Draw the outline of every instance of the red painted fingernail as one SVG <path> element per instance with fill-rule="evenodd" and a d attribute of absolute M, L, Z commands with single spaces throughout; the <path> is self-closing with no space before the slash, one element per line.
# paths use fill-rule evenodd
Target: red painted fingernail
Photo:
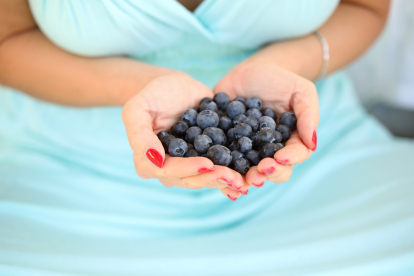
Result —
<path fill-rule="evenodd" d="M 275 169 L 274 167 L 271 167 L 262 171 L 263 174 L 269 175 L 274 173 Z"/>
<path fill-rule="evenodd" d="M 225 184 L 229 185 L 233 182 L 231 181 L 230 181 L 222 177 L 222 178 L 217 179 L 217 183 L 221 184 Z"/>
<path fill-rule="evenodd" d="M 232 201 L 236 201 L 237 199 L 238 198 L 234 198 L 227 194 L 227 195 Z"/>
<path fill-rule="evenodd" d="M 162 168 L 163 164 L 163 158 L 159 152 L 154 149 L 148 149 L 146 153 L 147 158 L 155 165 L 160 168 Z"/>
<path fill-rule="evenodd" d="M 316 130 L 314 130 L 312 138 L 312 142 L 314 143 L 314 149 L 313 147 L 312 151 L 316 151 L 317 145 L 317 137 Z"/>
<path fill-rule="evenodd" d="M 264 184 L 264 182 L 260 183 L 262 184 L 256 184 L 252 183 L 253 186 L 258 187 L 262 187 Z"/>
<path fill-rule="evenodd" d="M 246 195 L 248 194 L 249 190 L 244 191 L 246 192 L 240 191 L 241 194 Z"/>
<path fill-rule="evenodd" d="M 208 168 L 202 167 L 204 168 L 200 168 L 198 171 L 198 173 L 202 173 L 209 172 L 214 170 L 214 167 L 210 168 Z"/>
<path fill-rule="evenodd" d="M 283 165 L 284 164 L 286 164 L 290 161 L 286 159 L 284 160 L 282 160 L 276 159 L 276 162 Z"/>

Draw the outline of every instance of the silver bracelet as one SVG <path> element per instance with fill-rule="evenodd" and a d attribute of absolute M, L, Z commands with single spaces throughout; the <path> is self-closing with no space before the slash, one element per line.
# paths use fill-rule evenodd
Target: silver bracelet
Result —
<path fill-rule="evenodd" d="M 327 72 L 328 64 L 330 56 L 329 53 L 329 46 L 326 40 L 322 34 L 318 31 L 315 31 L 314 33 L 315 35 L 319 40 L 322 45 L 323 55 L 323 62 L 321 70 L 317 79 L 320 79 L 325 77 Z"/>

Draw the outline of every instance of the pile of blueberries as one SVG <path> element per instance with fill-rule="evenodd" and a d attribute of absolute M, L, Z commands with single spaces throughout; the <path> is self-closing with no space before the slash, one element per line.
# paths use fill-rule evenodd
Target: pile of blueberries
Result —
<path fill-rule="evenodd" d="M 291 112 L 285 112 L 280 115 L 278 126 L 276 122 L 276 114 L 271 108 L 262 108 L 262 102 L 259 98 L 254 96 L 249 98 L 236 97 L 232 102 L 226 93 L 218 92 L 213 99 L 206 97 L 201 100 L 199 106 L 185 111 L 182 116 L 180 121 L 174 124 L 170 131 L 161 131 L 157 135 L 167 153 L 174 157 L 190 157 L 201 156 L 209 158 L 216 165 L 228 166 L 244 176 L 251 166 L 255 166 L 264 158 L 269 157 L 273 158 L 275 152 L 283 148 L 286 141 L 290 138 L 291 132 L 296 129 L 296 116 Z"/>

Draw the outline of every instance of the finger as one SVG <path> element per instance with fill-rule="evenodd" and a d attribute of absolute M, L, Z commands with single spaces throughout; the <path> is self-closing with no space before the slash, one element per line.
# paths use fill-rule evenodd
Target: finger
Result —
<path fill-rule="evenodd" d="M 235 191 L 227 187 L 225 188 L 220 189 L 221 193 L 225 196 L 226 196 L 233 201 L 236 201 L 241 195 L 242 194 L 238 191 Z"/>
<path fill-rule="evenodd" d="M 251 167 L 249 171 L 247 173 L 245 177 L 247 183 L 255 187 L 262 187 L 267 179 L 267 177 L 263 174 L 258 171 L 258 167 L 256 166 L 252 167 Z"/>
<path fill-rule="evenodd" d="M 189 185 L 212 188 L 217 188 L 222 189 L 226 187 L 231 188 L 235 190 L 239 189 L 245 184 L 240 174 L 234 171 L 229 168 L 222 166 L 214 166 L 214 171 L 209 172 L 205 173 L 195 176 L 187 177 L 183 178 L 183 182 Z"/>
<path fill-rule="evenodd" d="M 293 165 L 284 165 L 278 164 L 275 160 L 275 159 L 270 158 L 266 158 L 262 160 L 261 160 L 257 167 L 259 172 L 267 177 L 268 180 L 275 183 L 281 183 L 288 180 L 291 174 L 293 169 Z"/>
<path fill-rule="evenodd" d="M 125 125 L 126 131 L 130 145 L 135 155 L 146 156 L 147 160 L 142 162 L 148 164 L 152 163 L 154 167 L 162 168 L 165 158 L 165 153 L 162 145 L 157 136 L 154 134 L 152 126 L 153 119 L 149 112 L 149 108 L 139 94 L 136 94 L 124 107 L 122 111 L 122 119 Z M 136 166 L 140 166 L 142 163 L 136 163 Z"/>
<path fill-rule="evenodd" d="M 285 147 L 277 151 L 274 157 L 277 163 L 282 164 L 297 164 L 301 163 L 307 159 L 311 156 L 312 152 L 303 142 L 300 138 L 298 132 L 294 131 L 289 139 L 286 143 Z"/>
<path fill-rule="evenodd" d="M 189 158 L 177 157 L 171 157 L 170 155 L 166 155 L 164 164 L 162 168 L 159 168 L 153 165 L 147 158 L 141 154 L 137 153 L 138 154 L 134 154 L 134 161 L 136 170 L 139 176 L 146 179 L 151 178 L 168 178 L 175 179 L 198 175 L 204 173 L 212 171 L 215 169 L 213 162 L 210 159 L 202 157 L 193 157 Z"/>
<path fill-rule="evenodd" d="M 317 139 L 316 136 L 316 131 L 319 121 L 319 112 L 318 97 L 315 86 L 312 82 L 302 79 L 296 84 L 296 89 L 292 96 L 292 107 L 297 118 L 297 129 L 300 137 L 308 148 L 312 150 L 316 150 Z"/>

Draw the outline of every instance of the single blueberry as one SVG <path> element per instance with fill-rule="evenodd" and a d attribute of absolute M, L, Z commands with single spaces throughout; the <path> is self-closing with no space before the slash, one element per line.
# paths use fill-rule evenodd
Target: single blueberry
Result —
<path fill-rule="evenodd" d="M 199 154 L 195 149 L 192 149 L 188 150 L 184 157 L 195 157 L 200 156 L 200 152 Z"/>
<path fill-rule="evenodd" d="M 210 110 L 216 112 L 217 112 L 218 109 L 216 103 L 213 101 L 210 102 L 206 101 L 202 103 L 199 108 L 200 112 L 206 110 Z"/>
<path fill-rule="evenodd" d="M 165 136 L 170 134 L 170 132 L 166 131 L 162 131 L 158 133 L 157 136 L 159 139 L 160 141 L 161 139 L 161 138 Z"/>
<path fill-rule="evenodd" d="M 289 127 L 285 125 L 279 125 L 278 127 L 277 125 L 276 131 L 280 132 L 282 135 L 282 142 L 286 142 L 290 137 L 291 133 L 291 131 Z"/>
<path fill-rule="evenodd" d="M 232 151 L 238 150 L 238 142 L 236 141 L 232 141 L 234 142 L 231 142 L 228 148 Z"/>
<path fill-rule="evenodd" d="M 237 97 L 232 101 L 238 101 L 244 104 L 245 104 L 246 100 L 244 97 L 239 96 Z"/>
<path fill-rule="evenodd" d="M 193 109 L 189 109 L 185 111 L 181 117 L 181 121 L 182 121 L 188 124 L 188 126 L 195 126 L 196 124 L 196 120 L 198 113 Z"/>
<path fill-rule="evenodd" d="M 255 131 L 257 132 L 252 132 L 252 133 L 249 138 L 253 141 L 255 141 L 257 136 L 259 133 L 259 131 Z"/>
<path fill-rule="evenodd" d="M 244 114 L 246 112 L 246 108 L 244 104 L 239 101 L 234 101 L 230 103 L 227 108 L 227 116 L 233 119 L 236 116 L 240 114 Z"/>
<path fill-rule="evenodd" d="M 202 154 L 207 152 L 209 148 L 213 145 L 213 141 L 212 140 L 209 136 L 205 135 L 200 135 L 196 137 L 194 141 L 194 146 L 197 151 Z"/>
<path fill-rule="evenodd" d="M 246 117 L 246 115 L 242 114 L 240 114 L 236 116 L 233 119 L 233 125 L 235 126 L 240 123 L 243 123 L 243 121 Z"/>
<path fill-rule="evenodd" d="M 165 136 L 160 139 L 162 140 L 160 140 L 164 148 L 165 153 L 168 153 L 168 148 L 171 141 L 175 139 L 176 138 L 172 135 L 165 135 Z"/>
<path fill-rule="evenodd" d="M 258 97 L 252 96 L 247 99 L 245 103 L 248 109 L 252 109 L 255 108 L 260 110 L 262 107 L 262 102 Z"/>
<path fill-rule="evenodd" d="M 203 157 L 209 158 L 208 157 L 207 153 L 204 153 L 200 155 Z"/>
<path fill-rule="evenodd" d="M 261 114 L 262 112 L 263 116 L 267 116 L 270 117 L 276 121 L 276 113 L 270 108 L 263 108 L 261 111 Z"/>
<path fill-rule="evenodd" d="M 241 137 L 238 141 L 238 150 L 243 153 L 246 153 L 252 149 L 253 144 L 251 139 L 247 137 Z"/>
<path fill-rule="evenodd" d="M 290 112 L 285 112 L 281 114 L 279 118 L 279 124 L 281 125 L 285 125 L 289 127 L 291 131 L 294 131 L 296 129 L 297 119 L 294 113 Z"/>
<path fill-rule="evenodd" d="M 200 105 L 204 102 L 209 102 L 213 101 L 213 99 L 209 97 L 203 97 L 205 98 L 201 99 L 199 105 Z"/>
<path fill-rule="evenodd" d="M 197 125 L 203 130 L 209 127 L 217 127 L 219 123 L 219 119 L 218 115 L 214 111 L 208 110 L 203 110 L 205 111 L 201 111 L 197 116 Z"/>
<path fill-rule="evenodd" d="M 235 161 L 239 159 L 244 157 L 244 155 L 240 152 L 236 150 L 232 150 L 234 151 L 231 151 L 232 161 L 231 160 L 231 165 L 234 165 Z"/>
<path fill-rule="evenodd" d="M 274 139 L 273 143 L 278 143 L 282 142 L 283 137 L 281 133 L 277 131 L 275 131 L 275 141 Z"/>
<path fill-rule="evenodd" d="M 234 127 L 235 131 L 235 137 L 236 139 L 240 139 L 242 137 L 250 137 L 252 132 L 252 127 L 251 129 L 250 125 L 243 123 L 239 123 L 241 124 L 238 124 Z"/>
<path fill-rule="evenodd" d="M 284 145 L 281 143 L 276 143 L 276 145 L 278 145 L 280 149 L 284 148 Z"/>
<path fill-rule="evenodd" d="M 259 127 L 259 123 L 257 119 L 252 117 L 246 117 L 245 119 L 244 117 L 243 123 L 245 123 L 251 126 L 251 127 L 254 133 L 255 132 L 257 131 Z"/>
<path fill-rule="evenodd" d="M 245 175 L 249 170 L 250 169 L 250 165 L 249 161 L 244 158 L 240 158 L 236 160 L 234 164 L 234 170 L 241 174 L 241 175 Z"/>
<path fill-rule="evenodd" d="M 228 130 L 227 133 L 227 137 L 230 143 L 231 142 L 235 141 L 237 140 L 235 136 L 235 130 L 236 129 L 232 128 Z"/>
<path fill-rule="evenodd" d="M 171 130 L 172 135 L 173 135 L 178 138 L 184 138 L 185 134 L 189 127 L 188 124 L 182 121 L 178 121 L 178 122 L 174 124 Z"/>
<path fill-rule="evenodd" d="M 259 120 L 259 129 L 261 129 L 265 127 L 272 128 L 270 129 L 275 130 L 276 126 L 276 123 L 271 117 L 267 116 L 262 116 Z"/>
<path fill-rule="evenodd" d="M 229 103 L 230 103 L 230 99 L 228 95 L 226 93 L 222 92 L 218 92 L 214 97 L 213 99 L 216 103 L 219 110 L 223 110 L 224 111 L 226 110 Z"/>
<path fill-rule="evenodd" d="M 220 145 L 214 145 L 208 149 L 207 156 L 215 165 L 228 166 L 231 162 L 232 159 L 230 150 L 224 146 Z"/>
<path fill-rule="evenodd" d="M 280 149 L 280 146 L 276 144 L 272 143 L 268 143 L 261 149 L 260 154 L 262 158 L 264 158 L 268 157 L 273 158 L 275 153 Z"/>
<path fill-rule="evenodd" d="M 187 144 L 183 139 L 177 138 L 170 142 L 168 149 L 169 154 L 173 157 L 182 157 L 187 153 L 188 149 Z"/>
<path fill-rule="evenodd" d="M 192 149 L 194 149 L 194 148 L 193 144 L 187 143 L 187 145 L 188 151 Z"/>
<path fill-rule="evenodd" d="M 254 109 L 250 109 L 246 111 L 245 115 L 248 117 L 252 117 L 256 119 L 257 120 L 258 120 L 263 116 L 259 109 L 253 108 Z"/>
<path fill-rule="evenodd" d="M 189 128 L 186 133 L 185 140 L 189 143 L 193 144 L 196 137 L 202 134 L 202 130 L 198 127 L 197 126 L 193 126 Z"/>
<path fill-rule="evenodd" d="M 273 130 L 269 128 L 262 128 L 259 132 L 254 141 L 255 145 L 256 145 L 260 148 L 264 146 L 264 145 L 268 143 L 272 143 L 276 141 L 276 131 Z"/>
<path fill-rule="evenodd" d="M 226 132 L 233 126 L 232 119 L 230 119 L 230 118 L 226 116 L 222 116 L 219 120 L 219 124 L 218 127 L 222 129 Z"/>
<path fill-rule="evenodd" d="M 245 154 L 245 158 L 249 161 L 251 166 L 257 166 L 261 159 L 260 156 L 259 152 L 254 150 L 251 150 Z"/>
<path fill-rule="evenodd" d="M 219 128 L 213 127 L 208 127 L 210 128 L 206 128 L 203 132 L 203 134 L 209 136 L 212 140 L 214 145 L 225 145 L 227 140 L 226 136 L 223 130 Z"/>

